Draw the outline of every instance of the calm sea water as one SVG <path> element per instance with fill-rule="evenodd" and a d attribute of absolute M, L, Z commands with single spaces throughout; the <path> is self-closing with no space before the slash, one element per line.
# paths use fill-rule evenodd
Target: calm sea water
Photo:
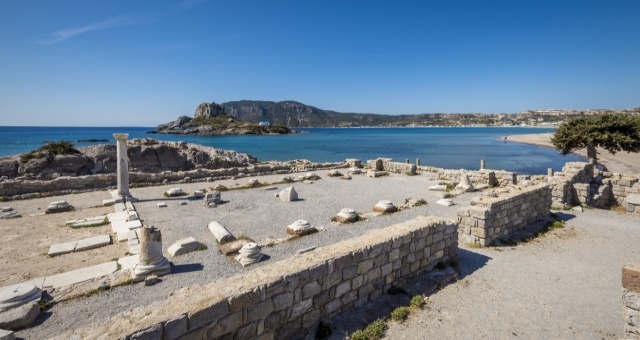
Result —
<path fill-rule="evenodd" d="M 585 160 L 575 155 L 563 156 L 553 149 L 502 141 L 499 137 L 507 135 L 551 132 L 553 130 L 534 128 L 354 128 L 349 129 L 311 128 L 299 129 L 302 134 L 257 136 L 183 136 L 145 133 L 155 128 L 149 127 L 0 127 L 0 157 L 27 152 L 39 148 L 44 142 L 64 140 L 74 142 L 77 147 L 104 143 L 115 144 L 112 133 L 129 133 L 129 139 L 151 137 L 169 141 L 183 141 L 251 154 L 261 160 L 279 160 L 308 159 L 312 161 L 341 161 L 347 158 L 355 158 L 363 160 L 386 157 L 399 161 L 421 159 L 421 164 L 451 169 L 478 169 L 481 158 L 486 161 L 487 168 L 514 171 L 523 174 L 546 174 L 547 167 L 559 171 L 565 162 Z M 103 139 L 109 142 L 77 142 L 88 139 Z"/>

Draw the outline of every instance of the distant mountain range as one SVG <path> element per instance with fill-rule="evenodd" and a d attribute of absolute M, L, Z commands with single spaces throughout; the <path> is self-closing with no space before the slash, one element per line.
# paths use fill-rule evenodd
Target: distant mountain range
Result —
<path fill-rule="evenodd" d="M 275 125 L 283 125 L 291 128 L 300 127 L 339 127 L 386 126 L 462 126 L 479 125 L 483 126 L 522 125 L 556 125 L 569 118 L 583 114 L 597 114 L 607 112 L 624 112 L 640 116 L 640 108 L 621 110 L 530 110 L 519 113 L 509 114 L 453 113 L 427 113 L 407 115 L 395 115 L 360 113 L 343 113 L 319 108 L 294 101 L 282 101 L 278 102 L 268 101 L 244 100 L 240 101 L 232 101 L 218 104 L 223 107 L 226 114 L 248 123 L 256 124 L 262 121 L 267 121 Z"/>
<path fill-rule="evenodd" d="M 273 126 L 281 126 L 290 128 L 305 127 L 398 127 L 425 126 L 555 126 L 567 119 L 584 114 L 588 115 L 609 112 L 622 112 L 636 115 L 640 115 L 640 108 L 621 110 L 530 110 L 512 114 L 454 113 L 427 113 L 407 115 L 393 115 L 362 113 L 343 113 L 319 108 L 294 101 L 284 101 L 276 102 L 270 101 L 243 100 L 221 103 L 202 103 L 195 110 L 194 118 L 183 116 L 179 117 L 177 121 L 158 126 L 158 133 L 199 134 L 220 134 L 221 128 L 214 125 L 214 131 L 210 125 L 208 131 L 203 129 L 205 121 L 210 123 L 212 118 L 221 121 L 225 116 L 250 125 L 255 125 L 266 122 Z M 236 129 L 227 130 L 224 134 L 232 134 L 243 133 Z"/>

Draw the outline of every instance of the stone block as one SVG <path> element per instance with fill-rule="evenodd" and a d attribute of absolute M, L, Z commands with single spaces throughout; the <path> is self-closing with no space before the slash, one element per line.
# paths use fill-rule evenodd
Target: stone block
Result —
<path fill-rule="evenodd" d="M 626 264 L 622 270 L 622 287 L 630 291 L 635 292 L 640 292 L 640 266 L 635 264 Z"/>
<path fill-rule="evenodd" d="M 78 241 L 76 246 L 75 251 L 81 251 L 88 250 L 108 245 L 111 243 L 111 239 L 110 235 L 101 235 L 95 237 L 84 239 Z"/>
<path fill-rule="evenodd" d="M 163 337 L 163 327 L 161 323 L 158 323 L 146 329 L 133 334 L 129 337 L 132 339 L 141 340 L 151 340 L 162 339 Z"/>
<path fill-rule="evenodd" d="M 187 333 L 188 327 L 188 318 L 187 314 L 183 314 L 179 316 L 164 323 L 163 330 L 163 340 L 172 340 L 177 339 L 181 337 Z"/>
<path fill-rule="evenodd" d="M 77 244 L 79 242 L 75 241 L 70 241 L 72 242 L 68 242 L 59 244 L 55 244 L 51 246 L 50 247 L 47 255 L 50 256 L 57 256 L 69 253 L 74 252 Z"/>
<path fill-rule="evenodd" d="M 210 305 L 198 310 L 189 313 L 188 317 L 189 319 L 189 331 L 195 330 L 205 326 L 218 320 L 229 313 L 229 306 L 227 300 L 218 301 Z"/>
<path fill-rule="evenodd" d="M 289 292 L 283 292 L 283 293 L 273 296 L 272 299 L 274 306 L 274 311 L 278 311 L 283 310 L 290 307 L 293 303 L 293 293 Z"/>
<path fill-rule="evenodd" d="M 110 275 L 117 270 L 117 261 L 111 261 L 106 263 L 74 270 L 59 274 L 46 277 L 43 286 L 45 289 L 50 288 L 59 288 L 86 281 L 93 279 Z"/>
<path fill-rule="evenodd" d="M 192 237 L 189 237 L 184 239 L 180 239 L 170 246 L 167 251 L 171 257 L 173 257 L 195 251 L 204 245 Z"/>
<path fill-rule="evenodd" d="M 16 330 L 30 326 L 35 320 L 40 313 L 40 307 L 37 301 L 32 301 L 22 305 L 0 313 L 0 329 L 9 330 Z"/>

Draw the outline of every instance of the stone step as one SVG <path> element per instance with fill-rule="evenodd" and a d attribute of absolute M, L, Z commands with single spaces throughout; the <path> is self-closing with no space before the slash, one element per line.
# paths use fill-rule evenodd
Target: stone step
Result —
<path fill-rule="evenodd" d="M 111 261 L 109 262 L 89 267 L 79 269 L 51 276 L 45 278 L 43 287 L 46 289 L 54 288 L 54 289 L 82 282 L 112 274 L 117 270 L 117 261 Z"/>

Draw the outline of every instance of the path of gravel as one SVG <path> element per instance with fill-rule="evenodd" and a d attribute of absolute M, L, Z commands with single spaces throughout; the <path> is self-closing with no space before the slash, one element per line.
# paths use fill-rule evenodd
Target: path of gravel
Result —
<path fill-rule="evenodd" d="M 235 184 L 245 185 L 249 179 L 227 180 L 210 183 L 194 183 L 132 189 L 132 194 L 140 200 L 135 206 L 145 225 L 153 225 L 162 231 L 164 250 L 179 239 L 191 236 L 207 245 L 210 249 L 180 256 L 172 259 L 173 274 L 163 277 L 162 283 L 149 287 L 139 284 L 120 287 L 86 298 L 82 298 L 60 303 L 41 315 L 36 326 L 16 333 L 21 337 L 34 339 L 77 327 L 82 324 L 99 321 L 124 310 L 146 305 L 164 298 L 183 287 L 196 284 L 200 285 L 291 257 L 299 250 L 313 246 L 320 247 L 362 234 L 371 229 L 384 227 L 408 220 L 418 215 L 433 215 L 454 219 L 459 206 L 466 206 L 471 198 L 480 194 L 465 194 L 454 199 L 458 206 L 445 207 L 434 203 L 438 199 L 437 193 L 426 190 L 428 186 L 435 184 L 435 174 L 426 173 L 416 176 L 392 175 L 375 179 L 356 174 L 351 181 L 328 177 L 323 173 L 317 172 L 323 178 L 311 184 L 297 183 L 292 184 L 299 193 L 300 201 L 287 203 L 279 201 L 273 194 L 289 185 L 277 184 L 278 190 L 270 191 L 259 188 L 222 192 L 222 199 L 228 202 L 215 208 L 206 208 L 201 200 L 165 199 L 162 193 L 172 187 L 180 187 L 187 192 L 220 183 L 229 187 Z M 236 236 L 245 235 L 260 243 L 268 237 L 286 238 L 286 226 L 299 219 L 307 219 L 314 225 L 324 227 L 321 232 L 295 240 L 264 248 L 263 252 L 268 256 L 266 261 L 244 268 L 217 252 L 215 241 L 206 226 L 212 220 L 218 221 Z M 346 225 L 332 223 L 329 219 L 343 208 L 352 208 L 361 213 L 370 212 L 374 204 L 381 199 L 388 199 L 400 206 L 408 198 L 425 199 L 429 204 L 425 206 L 415 207 L 390 215 L 372 217 L 365 221 Z M 278 182 L 282 176 L 256 177 L 261 182 Z M 165 208 L 156 207 L 161 200 L 169 206 Z M 182 201 L 187 201 L 187 205 L 178 205 Z"/>
<path fill-rule="evenodd" d="M 569 215 L 565 229 L 554 230 L 545 236 L 528 243 L 512 247 L 477 249 L 464 249 L 459 250 L 462 278 L 457 282 L 432 295 L 428 307 L 402 324 L 391 323 L 386 338 L 394 339 L 620 339 L 623 335 L 621 268 L 626 263 L 640 263 L 640 221 L 636 218 L 610 211 L 588 209 L 576 216 Z"/>

